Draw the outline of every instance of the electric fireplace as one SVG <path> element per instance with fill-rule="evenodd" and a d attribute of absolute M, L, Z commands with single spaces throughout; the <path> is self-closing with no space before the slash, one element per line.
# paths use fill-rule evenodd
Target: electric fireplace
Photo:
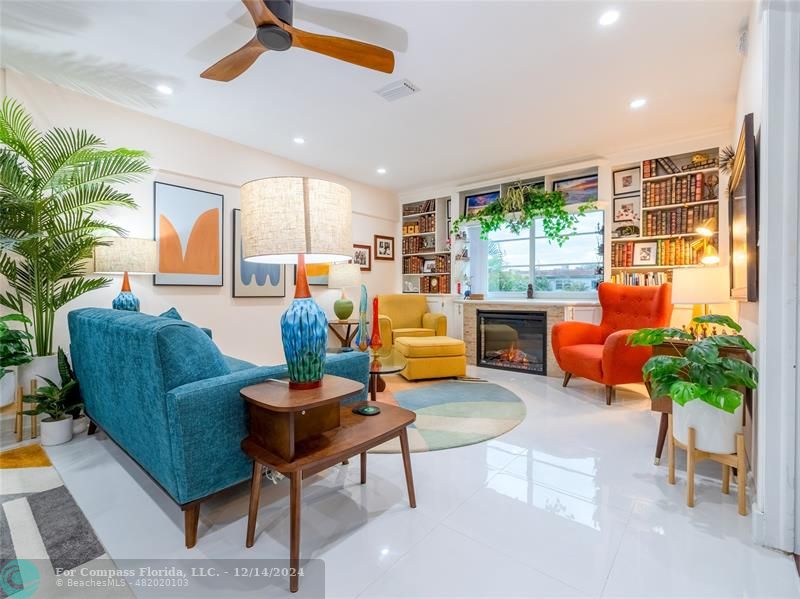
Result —
<path fill-rule="evenodd" d="M 477 310 L 477 362 L 478 366 L 526 372 L 534 374 L 545 375 L 547 362 L 546 347 L 547 318 L 544 312 L 493 311 Z"/>

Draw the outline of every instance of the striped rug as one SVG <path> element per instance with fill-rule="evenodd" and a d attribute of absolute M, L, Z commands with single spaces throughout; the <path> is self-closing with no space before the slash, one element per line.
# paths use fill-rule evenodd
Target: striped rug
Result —
<path fill-rule="evenodd" d="M 412 452 L 432 451 L 468 445 L 494 438 L 514 428 L 525 418 L 526 410 L 524 403 L 516 394 L 499 385 L 483 381 L 470 381 L 454 380 L 410 382 L 399 375 L 384 376 L 387 384 L 385 391 L 378 394 L 377 401 L 401 406 L 415 412 L 417 416 L 415 423 L 408 429 L 409 445 Z M 377 453 L 398 453 L 400 449 L 399 440 L 394 439 L 372 450 Z"/>
<path fill-rule="evenodd" d="M 99 593 L 85 589 L 68 589 L 57 586 L 56 573 L 58 569 L 70 570 L 84 565 L 101 564 L 106 569 L 111 562 L 83 513 L 77 505 L 40 445 L 29 444 L 0 452 L 0 558 L 0 596 L 21 599 L 28 597 L 78 597 L 111 596 L 107 591 Z M 113 591 L 113 596 L 133 596 L 126 588 Z"/>

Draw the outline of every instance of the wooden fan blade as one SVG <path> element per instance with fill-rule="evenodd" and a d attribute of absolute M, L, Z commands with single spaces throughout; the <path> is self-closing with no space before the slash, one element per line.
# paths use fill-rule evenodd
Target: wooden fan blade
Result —
<path fill-rule="evenodd" d="M 364 67 L 387 73 L 392 73 L 394 69 L 394 54 L 389 50 L 370 44 L 349 39 L 306 32 L 296 28 L 286 26 L 293 38 L 292 46 L 301 48 Z"/>
<path fill-rule="evenodd" d="M 223 58 L 199 75 L 203 78 L 219 81 L 228 82 L 237 77 L 247 70 L 266 49 L 258 40 L 255 36 L 250 41 L 239 49 Z"/>
<path fill-rule="evenodd" d="M 272 24 L 284 27 L 283 22 L 278 19 L 266 6 L 263 0 L 241 0 L 250 14 L 256 26 Z"/>

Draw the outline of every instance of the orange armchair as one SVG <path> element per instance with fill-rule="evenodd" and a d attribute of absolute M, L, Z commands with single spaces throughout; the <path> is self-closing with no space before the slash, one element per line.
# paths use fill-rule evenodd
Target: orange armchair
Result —
<path fill-rule="evenodd" d="M 606 385 L 606 403 L 610 405 L 615 395 L 614 386 L 619 384 L 643 382 L 642 367 L 652 354 L 652 348 L 643 346 L 631 347 L 626 344 L 627 337 L 637 329 L 669 326 L 673 307 L 671 300 L 671 285 L 667 283 L 657 287 L 627 286 L 601 282 L 598 289 L 599 300 L 602 308 L 602 319 L 600 325 L 571 321 L 554 324 L 551 335 L 553 352 L 559 366 L 565 373 L 563 384 L 565 388 L 573 374 Z"/>

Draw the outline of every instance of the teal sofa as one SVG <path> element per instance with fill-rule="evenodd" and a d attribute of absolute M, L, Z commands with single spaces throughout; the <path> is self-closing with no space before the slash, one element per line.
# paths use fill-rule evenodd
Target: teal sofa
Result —
<path fill-rule="evenodd" d="M 149 474 L 184 511 L 187 548 L 195 543 L 200 503 L 211 495 L 250 478 L 253 462 L 240 450 L 240 443 L 247 433 L 247 409 L 239 394 L 242 388 L 270 379 L 287 377 L 287 366 L 259 366 L 223 355 L 211 339 L 210 332 L 185 321 L 111 309 L 87 308 L 69 312 L 70 354 L 92 430 L 99 427 Z M 328 354 L 325 372 L 362 382 L 365 387 L 361 396 L 351 401 L 366 400 L 369 359 L 363 352 Z M 279 343 L 265 338 L 264 343 Z"/>

